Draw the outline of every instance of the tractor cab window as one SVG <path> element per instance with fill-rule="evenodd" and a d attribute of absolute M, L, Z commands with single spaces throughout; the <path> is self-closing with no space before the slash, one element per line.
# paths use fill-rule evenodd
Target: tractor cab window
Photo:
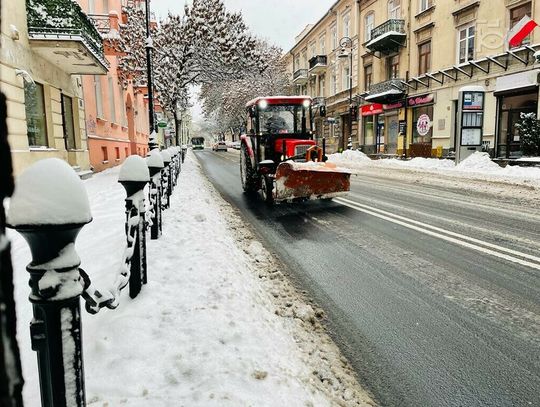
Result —
<path fill-rule="evenodd" d="M 269 105 L 265 109 L 261 109 L 259 113 L 260 132 L 274 134 L 281 134 L 302 133 L 306 131 L 306 109 L 302 106 Z"/>

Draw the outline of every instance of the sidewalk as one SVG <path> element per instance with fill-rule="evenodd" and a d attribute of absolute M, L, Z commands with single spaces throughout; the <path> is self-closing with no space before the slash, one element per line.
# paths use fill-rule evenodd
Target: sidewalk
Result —
<path fill-rule="evenodd" d="M 254 237 L 236 213 L 219 195 L 201 173 L 198 163 L 192 155 L 188 155 L 171 201 L 171 208 L 165 212 L 163 236 L 157 241 L 148 241 L 148 283 L 138 298 L 131 300 L 124 291 L 119 309 L 113 311 L 105 309 L 95 316 L 83 313 L 83 346 L 88 406 L 102 407 L 134 406 L 147 407 L 183 406 L 367 406 L 375 405 L 359 386 L 347 364 L 320 324 L 323 313 L 311 305 L 293 288 L 280 271 L 280 266 Z M 76 243 L 83 267 L 99 289 L 111 284 L 121 260 L 124 244 L 124 189 L 116 182 L 119 168 L 98 174 L 84 182 L 88 192 L 94 220 L 84 228 Z M 32 317 L 25 267 L 30 261 L 29 248 L 20 236 L 11 231 L 17 300 L 19 340 L 26 383 L 24 390 L 25 406 L 39 406 L 39 390 L 36 357 L 30 346 L 28 324 Z"/>

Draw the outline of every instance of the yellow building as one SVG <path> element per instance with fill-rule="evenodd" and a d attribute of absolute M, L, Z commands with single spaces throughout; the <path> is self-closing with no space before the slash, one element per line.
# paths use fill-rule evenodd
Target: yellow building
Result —
<path fill-rule="evenodd" d="M 59 0 L 43 3 L 38 0 L 2 1 L 1 49 L 0 54 L 0 87 L 7 97 L 9 142 L 11 144 L 15 174 L 32 163 L 43 158 L 58 157 L 83 170 L 90 169 L 82 98 L 82 83 L 79 74 L 106 74 L 108 64 L 104 56 L 99 33 L 77 4 L 70 0 Z"/>
<path fill-rule="evenodd" d="M 362 94 L 360 145 L 364 151 L 397 154 L 406 153 L 410 156 L 439 156 L 452 154 L 462 133 L 458 103 L 460 89 L 469 86 L 485 91 L 482 132 L 477 141 L 471 143 L 469 150 L 488 150 L 496 157 L 516 157 L 520 155 L 519 137 L 513 130 L 521 112 L 538 112 L 538 75 L 540 66 L 535 65 L 534 52 L 540 48 L 540 31 L 535 31 L 517 48 L 507 50 L 507 34 L 526 15 L 540 22 L 540 7 L 536 1 L 516 0 L 482 1 L 472 0 L 362 0 L 360 13 L 361 41 L 359 72 Z M 407 151 L 403 150 L 402 135 L 406 135 Z"/>
<path fill-rule="evenodd" d="M 307 26 L 296 38 L 296 43 L 289 52 L 290 70 L 296 88 L 294 93 L 308 95 L 314 98 L 316 107 L 325 106 L 326 115 L 320 116 L 321 109 L 314 109 L 317 114 L 315 123 L 316 127 L 316 134 L 319 139 L 325 137 L 329 152 L 346 149 L 349 142 L 353 142 L 353 147 L 357 147 L 357 114 L 350 115 L 351 105 L 356 106 L 358 59 L 359 44 L 358 39 L 358 29 L 359 3 L 354 0 L 339 0 L 330 9 L 316 24 Z"/>
<path fill-rule="evenodd" d="M 327 116 L 317 119 L 317 135 L 326 137 L 332 151 L 347 147 L 347 138 L 352 134 L 352 146 L 370 154 L 421 156 L 451 156 L 463 134 L 458 106 L 460 89 L 472 86 L 485 92 L 483 99 L 483 117 L 480 135 L 469 149 L 489 151 L 494 157 L 509 158 L 521 156 L 519 139 L 514 126 L 522 112 L 538 112 L 540 65 L 535 62 L 534 53 L 540 49 L 540 27 L 536 30 L 517 48 L 507 49 L 509 31 L 526 15 L 540 23 L 540 6 L 537 1 L 525 0 L 370 0 L 342 1 L 336 2 L 318 22 L 309 26 L 297 37 L 295 46 L 290 51 L 290 69 L 297 92 L 315 97 L 317 102 L 326 105 Z M 359 100 L 358 117 L 353 117 L 352 133 L 347 126 L 349 105 L 346 56 L 351 49 L 339 47 L 339 39 L 346 36 L 352 39 L 352 75 L 353 105 Z"/>

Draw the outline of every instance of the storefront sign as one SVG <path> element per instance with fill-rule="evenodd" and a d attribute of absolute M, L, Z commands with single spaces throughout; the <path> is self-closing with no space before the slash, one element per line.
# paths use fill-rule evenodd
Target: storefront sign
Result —
<path fill-rule="evenodd" d="M 431 104 L 435 102 L 435 94 L 424 94 L 426 95 L 421 95 L 410 97 L 407 100 L 407 106 L 410 107 L 416 107 L 423 106 Z"/>
<path fill-rule="evenodd" d="M 540 73 L 540 70 L 531 70 L 515 74 L 498 77 L 496 80 L 496 86 L 495 93 L 498 93 L 508 91 L 514 91 L 520 89 L 538 86 L 538 77 Z"/>
<path fill-rule="evenodd" d="M 406 135 L 407 129 L 407 122 L 404 120 L 400 120 L 399 123 L 399 133 L 403 135 Z"/>
<path fill-rule="evenodd" d="M 390 110 L 400 109 L 405 107 L 406 103 L 403 99 L 402 101 L 398 101 L 390 104 L 383 104 L 383 108 L 385 111 Z"/>
<path fill-rule="evenodd" d="M 379 114 L 383 113 L 384 109 L 382 104 L 374 103 L 375 104 L 371 104 L 362 106 L 361 111 L 361 115 L 365 117 L 366 116 L 370 116 Z"/>
<path fill-rule="evenodd" d="M 431 126 L 431 122 L 430 117 L 426 114 L 421 114 L 417 121 L 417 131 L 418 135 L 423 136 L 421 137 L 425 136 L 429 133 Z"/>

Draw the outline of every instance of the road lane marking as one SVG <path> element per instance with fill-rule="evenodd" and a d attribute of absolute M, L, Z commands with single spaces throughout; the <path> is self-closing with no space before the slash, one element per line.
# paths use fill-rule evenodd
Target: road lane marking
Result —
<path fill-rule="evenodd" d="M 425 234 L 471 249 L 529 267 L 540 271 L 540 264 L 524 260 L 524 258 L 540 263 L 540 257 L 531 255 L 496 245 L 463 235 L 397 215 L 386 212 L 343 198 L 335 198 L 334 200 L 339 203 L 350 208 L 388 221 Z"/>

